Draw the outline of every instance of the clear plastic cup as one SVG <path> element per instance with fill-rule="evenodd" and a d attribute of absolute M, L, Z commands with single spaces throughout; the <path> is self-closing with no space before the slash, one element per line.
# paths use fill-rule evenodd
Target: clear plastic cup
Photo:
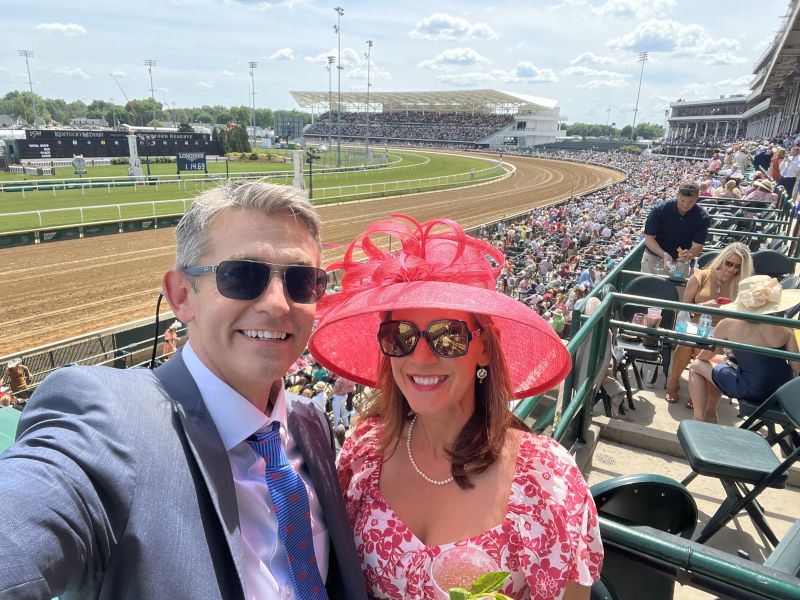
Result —
<path fill-rule="evenodd" d="M 431 578 L 437 600 L 449 600 L 449 590 L 457 587 L 470 589 L 475 580 L 488 573 L 500 570 L 498 564 L 487 554 L 478 548 L 467 546 L 455 546 L 446 550 L 434 558 L 431 565 Z"/>

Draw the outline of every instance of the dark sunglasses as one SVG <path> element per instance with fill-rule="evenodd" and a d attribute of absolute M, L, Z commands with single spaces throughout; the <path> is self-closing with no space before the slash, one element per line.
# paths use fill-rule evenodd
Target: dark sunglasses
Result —
<path fill-rule="evenodd" d="M 381 323 L 378 332 L 377 337 L 382 353 L 391 357 L 402 357 L 411 354 L 414 350 L 420 338 L 424 337 L 432 352 L 436 355 L 443 358 L 454 358 L 463 356 L 467 354 L 470 342 L 474 336 L 479 335 L 480 328 L 470 332 L 467 323 L 460 320 L 446 319 L 431 322 L 426 329 L 421 331 L 413 324 L 407 321 L 393 320 Z"/>
<path fill-rule="evenodd" d="M 728 268 L 734 268 L 737 270 L 741 270 L 741 263 L 735 263 L 731 261 L 726 259 L 724 262 L 724 266 Z"/>
<path fill-rule="evenodd" d="M 282 275 L 285 291 L 291 301 L 300 304 L 313 304 L 324 296 L 328 279 L 327 273 L 323 269 L 305 265 L 281 265 L 249 260 L 225 260 L 216 265 L 201 266 L 197 265 L 184 268 L 183 272 L 191 276 L 197 276 L 215 273 L 217 289 L 222 296 L 237 300 L 253 300 L 259 297 L 267 287 L 273 273 Z"/>
<path fill-rule="evenodd" d="M 682 188 L 678 190 L 678 194 L 689 197 L 695 197 L 699 195 L 699 191 L 695 189 L 690 189 Z"/>

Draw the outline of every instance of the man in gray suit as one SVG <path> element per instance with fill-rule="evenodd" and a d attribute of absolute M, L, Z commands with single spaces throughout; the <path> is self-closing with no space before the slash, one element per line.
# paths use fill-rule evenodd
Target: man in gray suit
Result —
<path fill-rule="evenodd" d="M 316 301 L 324 293 L 326 277 L 320 266 L 319 220 L 307 200 L 291 188 L 254 183 L 208 191 L 197 199 L 177 227 L 177 265 L 163 276 L 162 288 L 176 316 L 189 327 L 189 343 L 157 370 L 74 367 L 55 371 L 38 389 L 20 419 L 17 442 L 0 457 L 0 597 L 4 598 L 213 599 L 327 598 L 352 600 L 366 598 L 365 586 L 335 471 L 329 424 L 317 409 L 283 390 L 282 377 L 304 348 L 312 328 Z M 295 524 L 285 525 L 263 455 L 255 450 L 254 435 L 269 432 L 277 439 L 297 492 L 290 500 L 308 496 L 300 527 L 312 539 L 290 542 L 284 537 Z M 307 593 L 299 582 L 291 544 L 304 548 L 313 571 L 301 570 L 322 584 Z"/>

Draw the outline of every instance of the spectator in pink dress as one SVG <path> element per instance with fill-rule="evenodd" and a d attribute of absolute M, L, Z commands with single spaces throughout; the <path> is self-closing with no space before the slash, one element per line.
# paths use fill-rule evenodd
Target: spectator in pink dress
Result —
<path fill-rule="evenodd" d="M 590 584 L 599 577 L 603 554 L 594 502 L 570 454 L 550 438 L 535 435 L 508 410 L 511 399 L 538 394 L 557 386 L 570 370 L 571 362 L 562 342 L 547 323 L 525 305 L 495 291 L 496 265 L 503 264 L 503 255 L 490 244 L 468 236 L 452 220 L 422 223 L 407 219 L 376 222 L 349 247 L 342 262 L 328 268 L 343 269 L 343 292 L 329 296 L 319 305 L 320 322 L 308 345 L 318 362 L 352 380 L 380 390 L 364 407 L 340 453 L 338 468 L 348 514 L 372 598 L 432 600 L 435 590 L 430 568 L 437 556 L 457 546 L 488 555 L 497 570 L 511 572 L 501 591 L 514 599 L 588 598 Z M 401 240 L 401 249 L 393 254 L 381 251 L 369 236 L 388 233 Z M 353 259 L 364 252 L 366 262 Z"/>

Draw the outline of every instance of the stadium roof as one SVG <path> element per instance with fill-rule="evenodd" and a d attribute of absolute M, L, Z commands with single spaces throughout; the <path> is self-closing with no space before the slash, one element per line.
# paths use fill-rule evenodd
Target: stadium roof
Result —
<path fill-rule="evenodd" d="M 781 25 L 771 44 L 756 64 L 754 70 L 756 76 L 751 84 L 751 94 L 749 100 L 762 99 L 763 95 L 775 94 L 778 98 L 784 95 L 783 91 L 800 76 L 800 3 L 796 2 L 782 19 Z"/>
<path fill-rule="evenodd" d="M 381 105 L 384 112 L 412 111 L 503 113 L 515 113 L 537 108 L 552 109 L 559 105 L 555 100 L 489 89 L 477 90 L 413 92 L 369 92 L 369 103 L 374 106 Z M 292 96 L 301 108 L 328 108 L 329 92 L 291 91 Z M 367 92 L 342 92 L 342 104 L 346 106 L 365 106 L 367 101 Z"/>

